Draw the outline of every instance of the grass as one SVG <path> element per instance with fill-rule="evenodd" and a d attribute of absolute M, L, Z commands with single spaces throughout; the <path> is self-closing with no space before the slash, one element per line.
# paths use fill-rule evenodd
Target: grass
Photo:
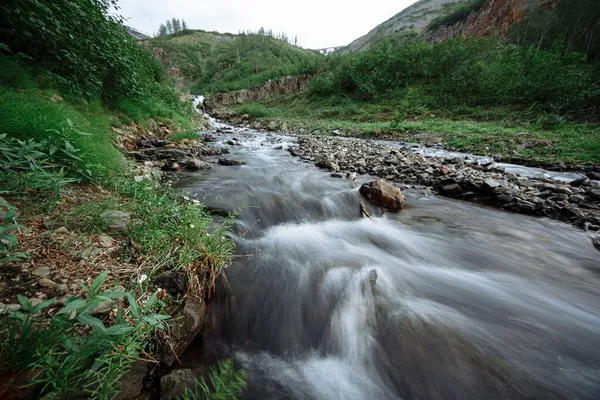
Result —
<path fill-rule="evenodd" d="M 413 98 L 407 102 L 364 103 L 341 98 L 335 99 L 317 100 L 302 96 L 289 96 L 284 98 L 272 99 L 263 103 L 251 103 L 235 107 L 236 114 L 248 113 L 252 117 L 263 121 L 280 120 L 293 129 L 303 129 L 308 132 L 327 134 L 337 128 L 347 135 L 373 137 L 392 137 L 400 140 L 415 141 L 426 141 L 434 137 L 440 138 L 450 146 L 459 150 L 483 154 L 494 154 L 508 157 L 550 162 L 585 163 L 600 163 L 600 124 L 570 123 L 560 120 L 556 125 L 545 123 L 541 115 L 553 120 L 552 114 L 540 114 L 538 110 L 504 106 L 490 107 L 477 107 L 461 106 L 446 108 L 432 108 L 418 98 Z M 261 110 L 258 117 L 247 112 L 250 108 Z"/>
<path fill-rule="evenodd" d="M 191 140 L 196 140 L 198 139 L 198 135 L 197 133 L 193 131 L 189 131 L 189 132 L 178 133 L 174 134 L 170 137 L 171 141 L 176 142 L 180 142 L 186 139 Z"/>
<path fill-rule="evenodd" d="M 185 89 L 189 88 L 192 93 L 206 95 L 211 93 L 228 91 L 260 86 L 269 80 L 288 75 L 295 75 L 307 73 L 314 73 L 325 58 L 315 52 L 293 46 L 284 41 L 265 35 L 250 34 L 234 35 L 225 35 L 196 31 L 186 35 L 154 39 L 150 42 L 153 47 L 160 49 L 161 61 L 167 71 L 172 71 L 172 76 L 178 85 Z"/>
<path fill-rule="evenodd" d="M 209 383 L 203 378 L 199 381 L 195 381 L 193 388 L 186 388 L 181 396 L 179 396 L 174 400 L 235 400 L 241 395 L 247 384 L 247 375 L 241 370 L 236 369 L 231 360 L 222 360 L 217 365 L 210 368 Z"/>
<path fill-rule="evenodd" d="M 124 164 L 123 155 L 112 145 L 115 137 L 110 128 L 110 121 L 105 114 L 97 114 L 89 112 L 82 112 L 73 105 L 65 102 L 54 102 L 46 95 L 36 89 L 24 92 L 19 92 L 0 87 L 0 132 L 21 139 L 33 139 L 37 141 L 66 139 L 79 150 L 80 166 L 90 170 L 96 174 L 122 171 Z"/>
<path fill-rule="evenodd" d="M 215 281 L 229 262 L 233 249 L 233 244 L 226 236 L 228 222 L 215 227 L 211 215 L 196 204 L 185 202 L 177 192 L 148 181 L 132 182 L 127 179 L 114 179 L 108 185 L 113 195 L 106 199 L 87 202 L 65 218 L 68 223 L 83 232 L 101 232 L 106 230 L 105 222 L 99 217 L 104 211 L 116 210 L 132 213 L 132 225 L 124 235 L 139 246 L 143 260 L 142 267 L 150 278 L 159 271 L 168 270 L 184 270 L 191 277 L 200 293 L 213 290 Z"/>

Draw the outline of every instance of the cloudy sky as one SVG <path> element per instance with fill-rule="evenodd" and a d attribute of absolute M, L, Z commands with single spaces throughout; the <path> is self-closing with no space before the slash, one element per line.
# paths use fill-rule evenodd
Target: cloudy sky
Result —
<path fill-rule="evenodd" d="M 347 44 L 366 33 L 375 26 L 391 17 L 417 0 L 372 0 L 368 1 L 328 0 L 301 0 L 293 1 L 269 0 L 119 0 L 120 14 L 127 19 L 127 24 L 150 35 L 157 30 L 160 23 L 170 17 L 184 19 L 190 28 L 233 33 L 250 29 L 255 31 L 262 26 L 275 32 L 285 31 L 289 36 L 298 35 L 299 44 L 308 48 L 322 48 Z"/>

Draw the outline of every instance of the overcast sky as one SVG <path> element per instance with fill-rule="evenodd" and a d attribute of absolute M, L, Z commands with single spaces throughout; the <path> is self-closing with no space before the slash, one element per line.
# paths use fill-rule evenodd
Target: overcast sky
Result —
<path fill-rule="evenodd" d="M 258 30 L 261 26 L 276 32 L 285 31 L 289 36 L 298 35 L 299 44 L 308 48 L 320 48 L 344 45 L 365 34 L 375 26 L 391 17 L 417 0 L 372 0 L 368 1 L 328 0 L 300 0 L 292 1 L 268 0 L 119 0 L 120 14 L 127 19 L 127 24 L 148 34 L 156 32 L 160 23 L 171 17 L 185 19 L 189 28 L 213 31 L 237 33 L 241 30 Z"/>

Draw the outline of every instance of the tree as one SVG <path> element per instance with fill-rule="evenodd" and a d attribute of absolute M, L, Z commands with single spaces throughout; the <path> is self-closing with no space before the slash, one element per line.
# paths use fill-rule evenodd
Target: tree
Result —
<path fill-rule="evenodd" d="M 181 30 L 181 25 L 179 20 L 175 18 L 172 18 L 171 22 L 172 22 L 173 29 L 173 33 L 175 34 L 180 32 Z"/>
<path fill-rule="evenodd" d="M 173 34 L 174 32 L 173 25 L 171 20 L 167 20 L 166 23 L 166 29 L 168 34 Z"/>
<path fill-rule="evenodd" d="M 165 24 L 161 24 L 159 28 L 158 35 L 158 36 L 163 37 L 167 35 L 167 26 L 166 28 Z"/>
<path fill-rule="evenodd" d="M 182 29 L 183 31 L 187 31 L 188 29 L 187 22 L 186 24 L 185 20 L 182 19 L 181 24 Z"/>

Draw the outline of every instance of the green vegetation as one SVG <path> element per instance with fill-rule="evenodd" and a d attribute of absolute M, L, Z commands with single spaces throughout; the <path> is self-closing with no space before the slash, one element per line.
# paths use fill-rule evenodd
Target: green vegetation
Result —
<path fill-rule="evenodd" d="M 371 138 L 382 137 L 416 142 L 440 139 L 454 148 L 478 154 L 496 154 L 524 159 L 570 162 L 600 162 L 600 128 L 598 124 L 568 123 L 548 129 L 545 120 L 554 120 L 559 116 L 545 113 L 533 107 L 525 109 L 517 106 L 465 106 L 431 107 L 419 99 L 418 87 L 409 94 L 410 101 L 398 102 L 394 100 L 370 102 L 351 99 L 302 97 L 298 96 L 272 99 L 259 104 L 251 103 L 234 108 L 237 114 L 243 115 L 248 107 L 259 107 L 271 116 L 257 118 L 264 126 L 271 121 L 277 121 L 291 129 L 320 134 L 328 134 L 333 130 L 338 130 L 349 136 L 359 136 Z"/>
<path fill-rule="evenodd" d="M 246 386 L 247 378 L 244 372 L 236 369 L 230 360 L 225 360 L 218 363 L 217 365 L 210 368 L 209 384 L 203 377 L 200 381 L 196 381 L 193 388 L 186 388 L 183 394 L 175 400 L 236 400 L 241 394 Z"/>
<path fill-rule="evenodd" d="M 207 94 L 259 86 L 272 79 L 288 75 L 309 74 L 314 73 L 325 58 L 312 51 L 299 48 L 287 43 L 287 36 L 283 39 L 274 37 L 265 32 L 261 34 L 242 33 L 238 35 L 211 33 L 200 31 L 194 31 L 188 34 L 171 37 L 158 37 L 152 40 L 152 46 L 160 50 L 161 59 L 167 70 L 177 69 L 181 72 L 182 86 L 190 86 L 190 92 L 197 94 Z"/>
<path fill-rule="evenodd" d="M 459 149 L 481 153 L 551 161 L 600 162 L 600 129 L 597 118 L 600 107 L 600 69 L 598 64 L 588 60 L 584 54 L 574 52 L 560 45 L 544 50 L 535 47 L 507 44 L 497 39 L 455 39 L 431 45 L 417 38 L 394 43 L 386 42 L 372 47 L 369 51 L 329 56 L 320 74 L 312 82 L 303 96 L 280 98 L 257 104 L 245 104 L 236 108 L 237 113 L 264 120 L 280 120 L 288 126 L 323 132 L 340 129 L 347 134 L 360 135 L 395 136 L 415 141 L 421 133 L 438 138 Z"/>
<path fill-rule="evenodd" d="M 183 201 L 177 192 L 149 181 L 133 182 L 127 180 L 117 179 L 105 184 L 111 191 L 112 195 L 104 199 L 87 202 L 65 217 L 65 222 L 81 231 L 90 233 L 106 231 L 106 223 L 99 217 L 103 212 L 118 209 L 125 212 L 129 212 L 135 217 L 125 235 L 128 240 L 136 243 L 143 260 L 145 274 L 151 279 L 156 273 L 166 270 L 183 270 L 200 285 L 195 288 L 213 291 L 215 279 L 222 273 L 223 266 L 228 265 L 233 249 L 233 243 L 226 238 L 228 223 L 213 228 L 213 220 L 209 213 L 193 203 Z"/>
<path fill-rule="evenodd" d="M 31 369 L 35 371 L 31 383 L 39 388 L 40 396 L 51 394 L 56 398 L 70 398 L 84 394 L 89 398 L 105 400 L 113 398 L 120 389 L 120 379 L 147 346 L 147 340 L 155 330 L 165 328 L 163 321 L 170 316 L 151 313 L 157 302 L 157 292 L 153 293 L 142 306 L 130 292 L 100 291 L 107 277 L 106 272 L 97 277 L 89 287 L 85 286 L 86 297 L 81 299 L 73 298 L 52 317 L 49 324 L 45 324 L 37 317 L 41 311 L 52 306 L 56 302 L 54 298 L 33 306 L 24 296 L 18 296 L 23 312 L 14 313 L 9 320 L 5 339 L 0 343 L 0 358 L 5 369 L 16 372 Z M 126 298 L 128 307 L 120 306 L 114 320 L 109 326 L 100 319 L 92 315 L 95 309 L 102 303 Z"/>
<path fill-rule="evenodd" d="M 496 39 L 455 39 L 431 45 L 421 40 L 410 40 L 400 43 L 383 43 L 366 52 L 346 54 L 331 58 L 324 74 L 313 81 L 308 90 L 309 94 L 319 97 L 341 96 L 368 101 L 376 101 L 388 99 L 403 100 L 410 85 L 423 84 L 423 97 L 430 106 L 449 105 L 510 105 L 517 104 L 529 106 L 536 104 L 545 109 L 574 114 L 586 114 L 590 108 L 600 106 L 600 74 L 596 65 L 587 61 L 584 55 L 559 48 L 540 50 L 534 47 L 508 45 Z"/>
<path fill-rule="evenodd" d="M 111 12 L 116 0 L 59 0 L 50 2 L 8 0 L 0 5 L 0 29 L 3 33 L 0 46 L 0 257 L 2 275 L 17 269 L 35 282 L 29 269 L 46 257 L 54 262 L 79 266 L 76 251 L 101 248 L 95 243 L 108 228 L 102 212 L 116 210 L 131 216 L 126 229 L 109 235 L 115 262 L 96 265 L 98 257 L 88 260 L 93 275 L 105 269 L 89 286 L 82 283 L 84 296 L 42 301 L 47 293 L 40 282 L 41 294 L 30 300 L 19 294 L 20 311 L 1 317 L 0 370 L 9 383 L 1 388 L 2 393 L 25 385 L 33 398 L 77 398 L 112 399 L 119 390 L 120 379 L 138 358 L 153 359 L 160 336 L 155 334 L 164 327 L 165 309 L 173 309 L 183 298 L 173 298 L 153 287 L 152 278 L 159 272 L 179 270 L 187 272 L 189 293 L 202 297 L 211 296 L 216 279 L 229 261 L 234 246 L 227 238 L 228 223 L 217 226 L 202 206 L 185 201 L 179 192 L 151 181 L 134 182 L 115 143 L 130 145 L 148 130 L 178 140 L 195 138 L 195 115 L 189 101 L 185 103 L 148 47 L 138 45 Z M 43 222 L 50 218 L 68 224 L 58 241 L 55 230 L 45 231 Z M 130 291 L 100 291 L 107 280 L 130 287 Z M 117 271 L 123 264 L 145 277 L 143 281 L 132 275 L 129 280 Z M 97 314 L 94 310 L 102 305 L 114 305 L 118 312 Z M 29 288 L 22 287 L 16 291 L 30 296 Z M 79 246 L 74 254 L 69 247 L 74 242 Z M 76 270 L 69 278 L 80 278 Z M 241 386 L 234 382 L 231 390 Z"/>

